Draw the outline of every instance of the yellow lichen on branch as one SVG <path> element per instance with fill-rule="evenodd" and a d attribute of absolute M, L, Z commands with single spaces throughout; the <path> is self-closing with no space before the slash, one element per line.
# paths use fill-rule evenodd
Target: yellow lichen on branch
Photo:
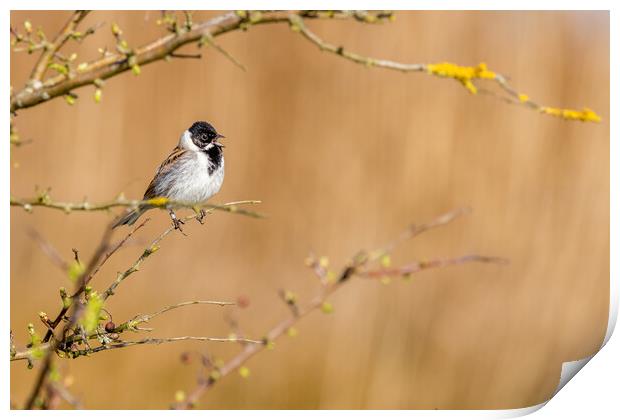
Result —
<path fill-rule="evenodd" d="M 576 120 L 586 122 L 601 122 L 601 117 L 592 110 L 588 108 L 584 108 L 580 111 L 571 109 L 564 109 L 548 107 L 540 107 L 539 109 L 542 113 L 562 118 L 568 120 Z"/>
<path fill-rule="evenodd" d="M 574 120 L 596 122 L 600 122 L 601 118 L 592 110 L 585 108 L 581 111 L 544 107 L 531 100 L 527 94 L 520 93 L 510 86 L 506 77 L 495 71 L 490 70 L 484 61 L 475 66 L 464 66 L 449 62 L 443 62 L 427 64 L 410 64 L 364 56 L 350 51 L 339 45 L 328 43 L 319 37 L 306 26 L 302 17 L 295 14 L 289 14 L 289 21 L 291 29 L 319 47 L 321 51 L 330 52 L 358 64 L 362 64 L 369 67 L 377 67 L 404 72 L 423 72 L 434 76 L 453 79 L 459 82 L 472 94 L 480 93 L 475 83 L 476 80 L 486 80 L 496 83 L 507 96 L 502 96 L 487 90 L 483 92 L 493 94 L 512 104 L 522 105 L 545 114 L 557 116 L 567 120 Z"/>
<path fill-rule="evenodd" d="M 416 63 L 409 64 L 385 59 L 369 57 L 349 51 L 339 44 L 328 44 L 305 25 L 306 20 L 329 19 L 351 19 L 370 24 L 394 20 L 392 12 L 380 11 L 242 11 L 230 12 L 203 22 L 194 22 L 187 13 L 185 23 L 180 22 L 174 13 L 165 13 L 159 24 L 166 24 L 169 34 L 140 47 L 130 48 L 122 37 L 122 31 L 117 24 L 112 24 L 111 29 L 117 42 L 116 53 L 106 51 L 101 58 L 90 62 L 83 62 L 74 69 L 71 65 L 77 57 L 75 53 L 64 60 L 58 51 L 70 39 L 82 40 L 86 34 L 94 33 L 95 27 L 79 32 L 75 29 L 84 16 L 84 12 L 77 11 L 52 45 L 52 49 L 43 53 L 44 72 L 35 70 L 36 77 L 20 90 L 11 95 L 11 112 L 37 105 L 61 96 L 70 105 L 76 104 L 77 95 L 72 91 L 87 84 L 96 86 L 94 97 L 95 102 L 101 102 L 103 81 L 130 69 L 136 75 L 140 74 L 142 66 L 161 60 L 168 60 L 172 58 L 200 58 L 200 55 L 179 54 L 175 51 L 184 45 L 196 42 L 198 46 L 208 42 L 243 69 L 242 65 L 213 41 L 215 37 L 238 30 L 246 30 L 252 25 L 289 23 L 291 29 L 319 47 L 323 51 L 329 52 L 351 61 L 368 67 L 389 69 L 402 72 L 422 72 L 439 77 L 456 79 L 472 94 L 483 92 L 476 84 L 476 80 L 488 80 L 496 83 L 509 97 L 502 97 L 505 101 L 567 120 L 598 122 L 602 120 L 595 112 L 585 108 L 581 111 L 541 106 L 525 95 L 514 90 L 502 74 L 489 70 L 484 62 L 474 66 L 464 66 L 449 62 L 441 62 L 428 64 Z M 32 24 L 25 25 L 26 34 L 19 33 L 16 29 L 11 28 L 13 46 L 22 43 L 28 44 L 28 50 L 45 49 L 49 42 L 31 39 Z M 49 69 L 57 72 L 43 81 L 43 73 Z M 11 144 L 20 144 L 12 129 Z M 58 55 L 59 62 L 54 61 Z"/>
<path fill-rule="evenodd" d="M 475 94 L 479 91 L 475 85 L 472 80 L 479 79 L 495 80 L 496 76 L 496 73 L 488 69 L 486 63 L 482 62 L 476 66 L 461 66 L 453 63 L 445 62 L 440 63 L 430 64 L 426 66 L 426 68 L 428 73 L 439 77 L 452 78 L 460 82 L 470 93 Z"/>
<path fill-rule="evenodd" d="M 157 207 L 159 207 L 167 205 L 169 203 L 169 199 L 168 199 L 165 197 L 157 197 L 147 200 L 147 203 L 150 205 Z"/>
<path fill-rule="evenodd" d="M 426 70 L 429 74 L 441 77 L 454 79 L 460 82 L 471 94 L 478 94 L 478 89 L 473 80 L 491 80 L 497 82 L 503 90 L 513 98 L 506 99 L 513 103 L 526 105 L 544 114 L 555 116 L 567 120 L 587 122 L 601 122 L 601 117 L 589 108 L 585 107 L 581 110 L 566 109 L 542 106 L 530 99 L 529 95 L 522 93 L 518 93 L 511 88 L 503 76 L 495 72 L 488 69 L 486 63 L 482 62 L 475 66 L 463 66 L 448 62 L 429 64 L 425 66 Z"/>

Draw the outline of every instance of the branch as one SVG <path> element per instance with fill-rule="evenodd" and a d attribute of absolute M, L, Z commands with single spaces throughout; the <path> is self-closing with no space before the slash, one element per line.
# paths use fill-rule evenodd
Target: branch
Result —
<path fill-rule="evenodd" d="M 66 213 L 70 213 L 74 211 L 83 211 L 87 212 L 98 211 L 105 211 L 120 207 L 133 209 L 137 208 L 141 205 L 147 205 L 158 209 L 178 208 L 203 209 L 208 212 L 214 210 L 238 214 L 256 218 L 264 218 L 262 214 L 238 207 L 241 205 L 254 204 L 261 204 L 260 200 L 244 200 L 231 202 L 219 205 L 205 202 L 205 203 L 194 204 L 171 200 L 161 197 L 148 200 L 129 200 L 120 198 L 103 202 L 94 203 L 90 203 L 86 201 L 80 202 L 61 202 L 53 201 L 49 196 L 47 192 L 36 197 L 19 199 L 12 196 L 10 198 L 10 206 L 20 207 L 30 213 L 34 207 L 43 207 L 51 209 L 61 210 Z"/>
<path fill-rule="evenodd" d="M 41 344 L 30 350 L 20 353 L 12 351 L 11 360 L 19 360 L 25 358 L 29 360 L 33 358 L 33 352 L 46 352 L 45 360 L 31 394 L 26 404 L 26 408 L 32 408 L 44 384 L 47 373 L 51 367 L 51 356 L 59 347 L 61 342 L 65 348 L 72 343 L 65 340 L 67 333 L 76 323 L 81 313 L 83 305 L 81 304 L 76 307 L 75 303 L 80 303 L 80 297 L 93 277 L 115 252 L 122 247 L 135 232 L 147 223 L 148 219 L 130 231 L 125 238 L 112 247 L 108 245 L 111 229 L 107 228 L 103 239 L 88 267 L 76 282 L 78 286 L 70 299 L 63 299 L 63 307 L 55 319 L 47 324 L 48 330 Z M 119 274 L 117 278 L 101 296 L 102 302 L 112 295 L 121 282 L 138 269 L 142 262 L 158 249 L 158 243 L 175 229 L 169 228 L 157 237 L 141 255 L 131 267 L 124 272 Z M 147 322 L 154 317 L 173 309 L 194 304 L 216 304 L 221 306 L 230 304 L 229 302 L 213 301 L 192 301 L 169 306 L 155 313 L 136 318 L 122 325 L 128 329 L 135 329 L 139 323 Z M 233 341 L 228 339 L 194 338 L 150 339 L 126 343 L 116 343 L 106 347 L 113 348 L 125 347 L 138 344 L 154 344 L 162 342 L 175 341 L 191 339 L 207 341 Z M 65 317 L 70 308 L 74 308 L 73 314 L 69 319 L 62 331 L 61 340 L 54 339 L 54 330 Z M 104 348 L 98 348 L 92 349 L 88 344 L 86 350 L 77 350 L 78 355 L 94 352 L 102 351 Z M 190 220 L 198 215 L 192 215 L 185 218 L 184 222 Z M 234 204 L 228 204 L 228 211 L 232 211 Z M 252 342 L 252 340 L 237 340 L 244 342 Z"/>
<path fill-rule="evenodd" d="M 238 11 L 224 14 L 202 23 L 195 23 L 188 18 L 182 26 L 175 18 L 168 15 L 162 20 L 169 24 L 170 34 L 135 49 L 130 48 L 121 37 L 122 32 L 117 24 L 112 26 L 113 33 L 117 40 L 117 53 L 106 52 L 101 59 L 79 65 L 76 72 L 68 67 L 63 68 L 61 74 L 50 78 L 44 82 L 27 86 L 11 97 L 11 112 L 30 107 L 63 95 L 71 105 L 75 100 L 75 95 L 71 91 L 85 85 L 96 85 L 96 101 L 100 100 L 103 81 L 131 69 L 136 76 L 141 73 L 140 66 L 168 58 L 197 58 L 199 56 L 175 53 L 179 48 L 187 44 L 197 42 L 198 46 L 208 43 L 241 68 L 246 70 L 236 59 L 213 41 L 215 37 L 236 30 L 246 30 L 252 25 L 262 24 L 289 23 L 292 30 L 299 33 L 322 50 L 333 53 L 356 63 L 371 67 L 378 67 L 405 72 L 423 72 L 436 76 L 457 80 L 472 94 L 478 93 L 479 89 L 474 82 L 480 80 L 494 81 L 506 96 L 501 98 L 510 103 L 520 105 L 539 112 L 569 120 L 601 122 L 600 116 L 587 107 L 580 110 L 556 108 L 540 105 L 524 94 L 511 87 L 504 76 L 488 69 L 484 62 L 476 66 L 463 66 L 447 62 L 428 64 L 407 64 L 389 60 L 367 57 L 346 50 L 341 46 L 327 43 L 307 28 L 303 19 L 351 19 L 366 23 L 379 23 L 393 18 L 392 12 L 372 11 Z"/>
<path fill-rule="evenodd" d="M 292 30 L 301 34 L 305 39 L 318 46 L 320 50 L 332 53 L 358 64 L 364 65 L 368 67 L 378 67 L 407 73 L 412 72 L 423 72 L 440 77 L 451 78 L 458 81 L 472 94 L 477 94 L 479 89 L 473 81 L 480 80 L 489 80 L 495 82 L 500 89 L 509 96 L 502 98 L 512 104 L 521 105 L 544 114 L 555 116 L 568 120 L 578 120 L 584 122 L 600 122 L 602 118 L 589 108 L 583 108 L 581 111 L 577 110 L 556 108 L 540 105 L 531 99 L 526 94 L 520 93 L 510 86 L 506 77 L 488 69 L 484 62 L 475 67 L 462 66 L 448 62 L 431 64 L 406 64 L 393 61 L 363 56 L 346 50 L 342 47 L 327 43 L 307 28 L 302 18 L 296 14 L 289 14 L 289 20 Z"/>
<path fill-rule="evenodd" d="M 77 70 L 66 75 L 62 74 L 46 79 L 40 86 L 27 86 L 11 97 L 11 112 L 30 107 L 67 94 L 73 90 L 86 85 L 93 85 L 99 80 L 104 80 L 132 69 L 138 74 L 141 66 L 164 59 L 184 45 L 200 41 L 204 37 L 215 37 L 239 29 L 246 29 L 251 25 L 275 23 L 284 23 L 288 21 L 287 12 L 272 11 L 251 13 L 243 12 L 230 12 L 201 23 L 193 23 L 190 28 L 177 25 L 174 32 L 135 49 L 122 48 L 123 52 L 112 53 L 106 54 L 100 59 L 79 65 Z"/>
<path fill-rule="evenodd" d="M 79 291 L 85 289 L 85 282 L 88 277 L 97 266 L 100 260 L 109 246 L 112 230 L 108 225 L 94 253 L 84 271 L 76 281 L 76 290 L 71 299 L 71 306 L 74 306 L 74 311 L 68 322 L 64 326 L 61 337 L 64 337 L 69 330 L 74 326 L 78 319 L 81 312 L 81 307 L 73 304 L 79 301 Z M 52 356 L 59 345 L 60 341 L 55 339 L 51 342 L 42 366 L 39 371 L 35 384 L 29 396 L 25 405 L 25 409 L 32 409 L 40 393 L 52 364 Z M 49 336 L 53 338 L 53 329 L 48 331 Z"/>
<path fill-rule="evenodd" d="M 113 254 L 121 248 L 135 232 L 147 223 L 149 219 L 145 219 L 141 224 L 135 227 L 116 245 L 110 246 L 110 240 L 112 232 L 111 225 L 108 225 L 101 241 L 85 270 L 81 273 L 76 281 L 76 288 L 70 298 L 63 297 L 63 307 L 55 319 L 50 323 L 45 316 L 48 329 L 44 339 L 25 352 L 18 352 L 11 350 L 11 360 L 27 359 L 32 360 L 35 354 L 44 356 L 44 360 L 31 393 L 25 405 L 26 409 L 32 409 L 45 383 L 47 375 L 52 366 L 52 355 L 63 345 L 62 351 L 67 352 L 67 345 L 71 346 L 72 341 L 66 341 L 67 334 L 78 322 L 84 309 L 84 305 L 80 299 L 86 288 L 94 276 Z M 158 339 L 145 339 L 133 342 L 107 343 L 99 347 L 91 348 L 86 341 L 88 337 L 82 339 L 87 349 L 77 350 L 71 350 L 71 354 L 76 356 L 98 352 L 110 348 L 118 348 L 141 344 L 156 344 L 164 342 L 187 340 L 218 341 L 235 341 L 231 339 L 222 339 L 203 337 L 192 337 L 188 336 Z M 122 281 L 139 269 L 142 262 L 158 249 L 158 244 L 174 230 L 171 226 L 152 242 L 131 267 L 124 272 L 119 274 L 116 279 L 101 296 L 102 304 L 112 294 Z M 172 309 L 197 303 L 215 303 L 212 301 L 192 301 L 170 306 L 134 322 L 134 326 L 141 322 L 146 322 L 151 318 Z M 243 213 L 236 206 L 245 202 L 236 202 L 223 205 L 208 205 L 206 209 L 209 213 L 213 210 L 220 210 Z M 163 198 L 157 198 L 144 202 L 155 207 L 164 206 L 178 206 L 183 205 Z M 72 308 L 73 312 L 65 324 L 59 338 L 54 336 L 54 331 Z M 38 198 L 36 205 L 41 205 L 53 208 L 58 208 L 45 193 L 44 199 Z M 94 206 L 99 210 L 122 205 L 127 206 L 127 202 L 117 202 Z M 11 205 L 17 205 L 27 208 L 28 202 L 11 199 Z M 197 217 L 197 213 L 182 219 L 187 221 Z M 83 202 L 79 207 L 85 210 L 90 208 Z M 249 339 L 240 339 L 236 341 L 252 343 Z M 218 305 L 224 305 L 228 302 L 217 302 Z M 133 201 L 134 205 L 142 203 Z M 86 336 L 82 331 L 82 337 Z"/>
<path fill-rule="evenodd" d="M 139 328 L 140 324 L 148 322 L 155 317 L 172 310 L 191 305 L 205 305 L 226 306 L 235 305 L 234 302 L 203 300 L 196 300 L 167 306 L 153 313 L 144 315 L 138 315 L 116 327 L 111 321 L 105 325 L 105 332 L 109 341 L 117 340 L 116 348 L 121 348 L 120 343 L 128 343 L 118 341 L 118 334 L 129 331 L 134 332 L 152 330 L 145 328 Z M 62 343 L 63 349 L 72 357 L 77 357 L 83 355 L 90 354 L 91 347 L 87 347 L 88 353 L 84 350 L 71 349 L 72 345 L 80 343 L 86 344 L 85 341 L 93 339 L 101 339 L 101 331 L 83 337 L 78 335 L 73 335 L 65 338 Z M 40 345 L 31 347 L 24 350 L 16 351 L 13 344 L 10 361 L 25 360 L 34 360 L 36 354 L 43 354 L 47 353 L 52 345 L 50 342 L 44 342 Z M 157 341 L 164 342 L 181 341 L 177 338 L 151 339 L 145 340 L 143 344 L 153 344 Z M 227 338 L 210 338 L 204 337 L 199 340 L 206 341 L 235 341 Z M 249 339 L 242 342 L 256 342 L 258 341 Z M 129 342 L 134 345 L 141 343 L 135 342 Z"/>
<path fill-rule="evenodd" d="M 31 82 L 40 82 L 55 55 L 62 47 L 73 35 L 78 25 L 86 16 L 90 12 L 86 11 L 75 11 L 56 37 L 51 44 L 44 44 L 43 51 L 30 76 Z"/>
<path fill-rule="evenodd" d="M 43 343 L 48 342 L 53 336 L 54 329 L 58 326 L 61 321 L 75 302 L 84 291 L 94 276 L 116 251 L 118 251 L 129 239 L 133 234 L 144 226 L 149 220 L 148 218 L 128 232 L 124 238 L 114 246 L 101 250 L 101 254 L 98 258 L 94 266 L 87 273 L 83 274 L 81 283 L 71 297 L 66 302 L 63 298 L 63 307 L 54 320 L 50 323 L 49 328 L 43 340 Z"/>
<path fill-rule="evenodd" d="M 287 305 L 292 309 L 291 315 L 272 327 L 263 338 L 262 342 L 245 345 L 239 353 L 219 367 L 213 367 L 208 379 L 199 381 L 198 385 L 181 401 L 175 403 L 172 408 L 181 409 L 188 409 L 194 407 L 200 398 L 223 377 L 240 368 L 251 358 L 270 346 L 276 339 L 291 330 L 294 325 L 307 315 L 319 309 L 327 313 L 331 312 L 332 308 L 327 299 L 351 279 L 355 275 L 366 277 L 375 276 L 375 271 L 359 271 L 364 267 L 374 262 L 380 261 L 384 263 L 385 256 L 401 243 L 406 240 L 411 239 L 429 230 L 446 225 L 462 215 L 467 213 L 469 209 L 458 209 L 436 218 L 430 222 L 420 225 L 413 225 L 404 231 L 394 240 L 371 252 L 360 251 L 353 257 L 349 263 L 342 267 L 338 276 L 330 276 L 326 261 L 312 258 L 308 264 L 321 280 L 321 288 L 318 294 L 302 307 L 298 305 L 294 294 L 281 292 L 281 296 Z M 418 263 L 417 270 L 435 268 L 475 261 L 486 263 L 506 262 L 502 259 L 475 255 L 443 260 L 435 260 L 425 263 Z M 406 270 L 414 272 L 412 263 Z M 397 274 L 404 274 L 404 269 Z"/>

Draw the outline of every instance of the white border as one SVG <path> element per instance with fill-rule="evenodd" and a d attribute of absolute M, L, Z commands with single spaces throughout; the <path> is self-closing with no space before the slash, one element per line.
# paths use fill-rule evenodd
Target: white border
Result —
<path fill-rule="evenodd" d="M 617 116 L 618 32 L 618 13 L 611 1 L 533 1 L 529 0 L 493 2 L 489 1 L 433 1 L 399 2 L 339 1 L 290 2 L 276 1 L 259 3 L 255 1 L 241 1 L 233 2 L 213 1 L 209 2 L 180 0 L 174 3 L 175 8 L 186 9 L 286 9 L 290 8 L 299 9 L 405 9 L 413 7 L 420 10 L 445 10 L 456 9 L 479 10 L 483 9 L 504 10 L 528 9 L 533 10 L 611 10 L 611 94 L 610 116 Z M 559 394 L 547 408 L 535 414 L 539 419 L 560 418 L 564 419 L 581 418 L 610 418 L 617 410 L 616 382 L 620 369 L 620 345 L 615 338 L 591 364 L 581 376 L 580 381 L 575 381 Z M 534 412 L 547 403 L 515 410 L 463 411 L 348 411 L 322 412 L 322 416 L 334 417 L 349 416 L 364 417 L 387 416 L 395 418 L 504 418 L 520 416 Z M 610 119 L 611 157 L 611 255 L 618 255 L 618 224 L 613 216 L 620 214 L 618 191 L 618 149 L 616 142 L 620 140 L 616 119 Z M 50 4 L 44 1 L 5 1 L 7 8 L 1 17 L 4 29 L 9 28 L 9 9 L 46 9 L 52 6 L 59 9 L 75 9 L 93 5 L 92 0 L 89 5 L 83 1 L 67 0 Z M 608 343 L 617 320 L 619 291 L 617 262 L 611 258 L 610 317 L 604 344 Z M 271 418 L 316 417 L 315 411 L 264 411 L 236 412 L 217 412 L 218 417 L 228 418 L 239 415 L 263 416 Z M 9 255 L 10 239 L 9 206 L 2 206 L 0 210 L 4 228 L 0 237 L 0 266 L 7 270 L 10 263 Z M 0 154 L 0 196 L 8 198 L 10 165 L 7 141 L 4 152 Z M 576 373 L 592 359 L 593 355 L 580 361 L 564 363 L 561 379 L 556 392 L 560 391 Z M 137 2 L 110 0 L 92 8 L 125 10 L 145 8 Z M 4 399 L 5 410 L 9 405 L 9 361 L 4 359 L 0 392 Z M 10 297 L 8 275 L 2 283 L 4 303 L 2 307 L 3 330 L 7 331 L 10 314 L 7 302 Z M 2 129 L 8 133 L 8 101 L 2 101 Z M 145 5 L 152 9 L 165 9 L 170 7 L 171 1 L 154 0 Z M 127 411 L 121 413 L 128 415 L 147 414 L 152 417 L 169 416 L 167 412 L 152 411 L 146 412 Z M 9 66 L 1 66 L 2 79 L 5 90 L 9 83 Z M 16 417 L 39 415 L 35 412 L 12 411 L 11 415 Z M 2 44 L 2 57 L 9 57 L 9 42 L 7 38 Z M 89 411 L 88 415 L 98 418 L 111 415 L 104 411 Z M 174 413 L 180 416 L 204 416 L 204 412 L 192 412 Z M 48 412 L 45 416 L 55 418 L 67 415 L 61 412 Z M 0 333 L 3 348 L 8 348 L 8 336 Z"/>

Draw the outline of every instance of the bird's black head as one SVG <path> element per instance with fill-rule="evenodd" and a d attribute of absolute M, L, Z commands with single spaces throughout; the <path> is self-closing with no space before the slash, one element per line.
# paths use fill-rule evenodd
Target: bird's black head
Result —
<path fill-rule="evenodd" d="M 188 130 L 191 136 L 192 141 L 198 148 L 203 149 L 207 149 L 213 147 L 213 145 L 219 147 L 224 147 L 220 142 L 219 144 L 218 139 L 225 137 L 218 133 L 214 127 L 210 124 L 206 122 L 202 121 L 196 121 Z"/>

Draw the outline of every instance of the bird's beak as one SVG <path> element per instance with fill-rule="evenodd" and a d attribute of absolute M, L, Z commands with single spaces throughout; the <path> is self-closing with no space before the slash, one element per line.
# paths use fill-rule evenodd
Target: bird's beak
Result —
<path fill-rule="evenodd" d="M 223 135 L 219 134 L 218 133 L 213 143 L 214 144 L 217 146 L 224 148 L 225 146 L 217 140 L 221 138 L 227 138 Z"/>

